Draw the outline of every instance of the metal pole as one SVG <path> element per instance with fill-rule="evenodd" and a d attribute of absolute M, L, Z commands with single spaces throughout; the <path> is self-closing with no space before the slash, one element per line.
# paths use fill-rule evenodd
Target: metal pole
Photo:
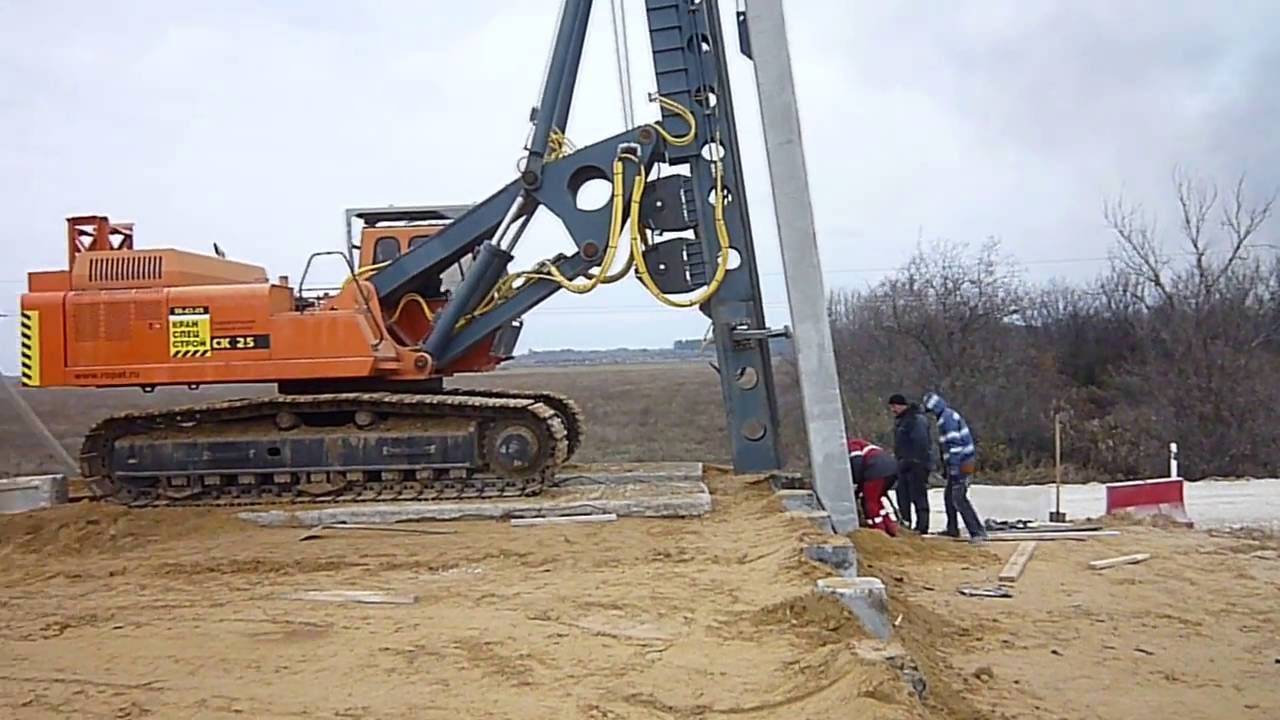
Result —
<path fill-rule="evenodd" d="M 19 414 L 26 422 L 32 431 L 44 442 L 51 453 L 65 469 L 68 477 L 78 477 L 80 473 L 80 467 L 62 445 L 52 434 L 36 414 L 8 381 L 0 373 L 0 384 Z"/>
<path fill-rule="evenodd" d="M 799 118 L 781 0 L 750 0 L 746 9 L 747 31 L 754 68 L 787 292 L 792 317 L 802 399 L 815 491 L 838 533 L 851 532 L 859 524 L 845 442 L 845 426 L 803 150 Z"/>
<path fill-rule="evenodd" d="M 629 62 L 630 55 L 627 34 L 626 9 L 623 5 L 622 0 L 610 0 L 610 8 L 613 24 L 615 51 L 616 56 L 624 127 L 629 128 L 635 127 L 633 101 L 633 93 Z"/>
<path fill-rule="evenodd" d="M 563 131 L 568 117 L 590 15 L 592 0 L 567 0 L 563 9 L 541 98 L 534 114 L 534 127 L 526 163 L 521 177 L 525 188 L 533 189 L 540 186 L 542 167 L 545 160 L 550 134 L 553 128 Z"/>

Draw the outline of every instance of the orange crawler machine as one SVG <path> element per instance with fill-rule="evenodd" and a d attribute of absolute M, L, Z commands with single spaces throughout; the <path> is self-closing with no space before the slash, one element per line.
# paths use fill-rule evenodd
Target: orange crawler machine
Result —
<path fill-rule="evenodd" d="M 581 146 L 570 142 L 568 125 L 592 8 L 591 0 L 566 0 L 516 176 L 470 207 L 383 208 L 349 211 L 347 250 L 315 254 L 342 257 L 350 277 L 330 294 L 314 298 L 254 266 L 187 252 L 135 249 L 132 227 L 94 216 L 69 220 L 67 270 L 32 274 L 23 306 L 24 382 L 44 386 L 134 386 L 272 383 L 277 395 L 106 418 L 87 434 L 80 457 L 84 473 L 102 493 L 131 504 L 321 499 L 407 499 L 537 493 L 547 477 L 574 454 L 580 435 L 578 413 L 567 399 L 549 394 L 444 390 L 442 377 L 492 369 L 512 353 L 523 315 L 561 290 L 580 295 L 631 276 L 665 306 L 698 309 L 712 324 L 730 454 L 737 472 L 765 472 L 783 467 L 769 341 L 788 333 L 765 322 L 720 14 L 717 0 L 650 0 L 645 4 L 659 117 Z M 525 270 L 510 271 L 517 246 L 541 210 L 559 221 L 573 245 Z M 611 201 L 596 202 L 590 187 L 611 183 Z M 363 226 L 355 244 L 349 227 L 358 218 Z"/>
<path fill-rule="evenodd" d="M 578 445 L 579 415 L 570 400 L 547 393 L 457 392 L 443 389 L 442 376 L 458 372 L 488 371 L 510 356 L 520 325 L 510 322 L 442 369 L 419 347 L 431 328 L 434 309 L 441 307 L 467 269 L 469 256 L 427 284 L 425 293 L 407 293 L 393 308 L 381 307 L 377 294 L 355 266 L 354 251 L 321 254 L 342 256 L 350 274 L 344 285 L 321 297 L 305 297 L 282 278 L 272 283 L 263 267 L 172 249 L 135 249 L 132 224 L 113 224 L 105 216 L 68 218 L 68 270 L 29 273 L 29 291 L 22 298 L 22 383 L 29 386 L 135 386 L 276 383 L 279 395 L 228 401 L 157 412 L 132 413 L 104 419 L 87 435 L 80 457 L 84 474 L 101 494 L 134 504 L 323 499 L 436 499 L 537 493 L 545 479 Z M 359 268 L 379 268 L 431 237 L 463 209 L 423 208 L 360 212 Z"/>

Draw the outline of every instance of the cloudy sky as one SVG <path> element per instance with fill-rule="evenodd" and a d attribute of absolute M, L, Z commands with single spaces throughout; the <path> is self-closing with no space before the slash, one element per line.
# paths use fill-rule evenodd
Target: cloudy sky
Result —
<path fill-rule="evenodd" d="M 548 53 L 558 6 L 553 0 L 294 2 L 116 0 L 0 0 L 0 212 L 3 218 L 0 312 L 16 312 L 26 270 L 63 266 L 63 217 L 96 212 L 137 223 L 138 244 L 208 251 L 215 240 L 232 255 L 297 279 L 309 252 L 340 247 L 342 209 L 360 205 L 464 203 L 481 199 L 512 178 Z M 817 225 L 828 287 L 864 286 L 905 260 L 920 237 L 970 241 L 996 235 L 1034 278 L 1087 276 L 1099 270 L 1110 242 L 1099 212 L 1104 199 L 1120 191 L 1162 211 L 1175 163 L 1227 180 L 1245 170 L 1261 190 L 1280 186 L 1280 82 L 1280 2 L 1239 0 L 1229 4 L 1093 0 L 1087 2 L 792 0 L 786 6 Z M 664 309 L 630 281 L 584 296 L 557 297 L 528 316 L 521 348 L 655 346 L 704 332 L 700 313 Z M 770 322 L 789 323 L 750 66 L 734 45 L 732 67 L 750 200 Z M 623 128 L 607 2 L 597 1 L 568 135 L 582 145 Z M 633 80 L 642 120 L 657 116 L 641 99 L 653 85 L 641 0 L 628 0 Z M 573 246 L 549 215 L 520 245 L 519 266 Z M 0 345 L 0 368 L 14 372 L 15 340 Z M 0 322 L 4 338 L 17 334 L 11 317 Z M 722 0 L 727 23 L 735 3 Z"/>

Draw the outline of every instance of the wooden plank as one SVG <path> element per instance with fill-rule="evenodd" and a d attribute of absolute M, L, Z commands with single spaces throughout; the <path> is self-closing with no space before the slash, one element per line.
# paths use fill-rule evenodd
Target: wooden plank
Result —
<path fill-rule="evenodd" d="M 345 529 L 398 532 L 420 534 L 456 534 L 457 530 L 446 528 L 411 527 L 404 525 L 380 524 L 336 523 L 338 524 L 327 524 L 320 526 L 324 529 Z"/>
<path fill-rule="evenodd" d="M 1027 527 L 1022 527 L 996 530 L 992 532 L 1011 533 L 1031 533 L 1088 532 L 1104 530 L 1106 528 L 1101 524 L 1082 524 L 1039 522 Z"/>
<path fill-rule="evenodd" d="M 323 530 L 353 530 L 382 531 L 432 535 L 449 534 L 456 534 L 456 529 L 409 527 L 385 524 L 357 524 L 339 523 L 335 524 L 324 524 L 316 526 L 298 538 L 299 542 L 321 536 Z"/>
<path fill-rule="evenodd" d="M 1090 569 L 1100 570 L 1123 565 L 1134 564 L 1143 562 L 1151 558 L 1150 553 L 1139 553 L 1088 562 Z"/>
<path fill-rule="evenodd" d="M 345 602 L 365 604 L 413 604 L 417 602 L 417 597 L 413 595 L 382 592 L 376 591 L 305 591 L 286 594 L 283 599 L 325 602 Z"/>
<path fill-rule="evenodd" d="M 1120 531 L 1088 531 L 1086 532 L 997 532 L 989 534 L 988 540 L 995 541 L 1024 541 L 1077 540 L 1082 541 L 1094 538 L 1120 536 Z"/>
<path fill-rule="evenodd" d="M 1019 544 L 997 577 L 1000 582 L 1016 582 L 1020 577 L 1033 554 L 1037 545 L 1037 541 L 1027 541 Z"/>
<path fill-rule="evenodd" d="M 514 518 L 510 521 L 512 526 L 534 526 L 560 524 L 596 523 L 617 521 L 617 515 L 612 513 L 604 514 L 580 515 L 526 518 Z"/>

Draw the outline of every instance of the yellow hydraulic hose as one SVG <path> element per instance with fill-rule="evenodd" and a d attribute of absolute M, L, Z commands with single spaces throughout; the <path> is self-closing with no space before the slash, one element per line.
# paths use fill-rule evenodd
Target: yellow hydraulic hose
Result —
<path fill-rule="evenodd" d="M 513 295 L 530 280 L 542 279 L 557 283 L 561 288 L 576 294 L 586 294 L 600 286 L 617 282 L 634 270 L 649 292 L 661 302 L 671 307 L 688 308 L 703 304 L 717 292 L 727 272 L 731 247 L 724 215 L 723 163 L 719 157 L 712 159 L 716 184 L 713 203 L 719 251 L 716 271 L 710 283 L 695 297 L 683 300 L 675 299 L 661 292 L 644 262 L 643 251 L 652 243 L 640 223 L 640 207 L 646 179 L 639 157 L 621 152 L 614 160 L 612 171 L 613 189 L 610 230 L 601 266 L 583 282 L 570 280 L 550 262 L 543 261 L 530 270 L 511 273 L 503 277 L 475 310 L 459 321 L 458 328 L 491 310 Z M 653 94 L 650 99 L 685 120 L 689 126 L 688 132 L 678 137 L 671 134 L 657 122 L 650 125 L 669 145 L 684 147 L 696 139 L 696 118 L 688 108 L 664 96 Z M 619 248 L 626 200 L 624 196 L 624 159 L 635 162 L 638 168 L 630 199 L 630 254 L 616 273 L 611 269 Z M 576 149 L 558 128 L 552 130 L 549 159 L 558 159 Z M 395 321 L 407 302 L 418 302 L 429 319 L 435 320 L 425 300 L 414 293 L 402 298 L 390 322 Z M 357 270 L 356 277 L 379 269 L 388 263 L 382 263 Z"/>
<path fill-rule="evenodd" d="M 661 291 L 652 278 L 643 257 L 642 230 L 638 221 L 641 199 L 645 183 L 643 175 L 637 176 L 633 189 L 631 204 L 631 256 L 635 262 L 636 272 L 644 285 L 657 300 L 671 307 L 686 308 L 698 306 L 710 299 L 718 290 L 727 272 L 731 247 L 723 213 L 724 197 L 722 161 L 717 157 L 713 164 L 715 171 L 716 187 L 713 204 L 719 250 L 716 273 L 703 291 L 693 298 L 679 300 L 672 298 Z"/>
<path fill-rule="evenodd" d="M 394 323 L 399 317 L 403 309 L 409 302 L 413 302 L 419 305 L 428 321 L 434 322 L 434 315 L 426 301 L 418 293 L 409 293 L 401 298 L 393 314 L 387 322 Z"/>

